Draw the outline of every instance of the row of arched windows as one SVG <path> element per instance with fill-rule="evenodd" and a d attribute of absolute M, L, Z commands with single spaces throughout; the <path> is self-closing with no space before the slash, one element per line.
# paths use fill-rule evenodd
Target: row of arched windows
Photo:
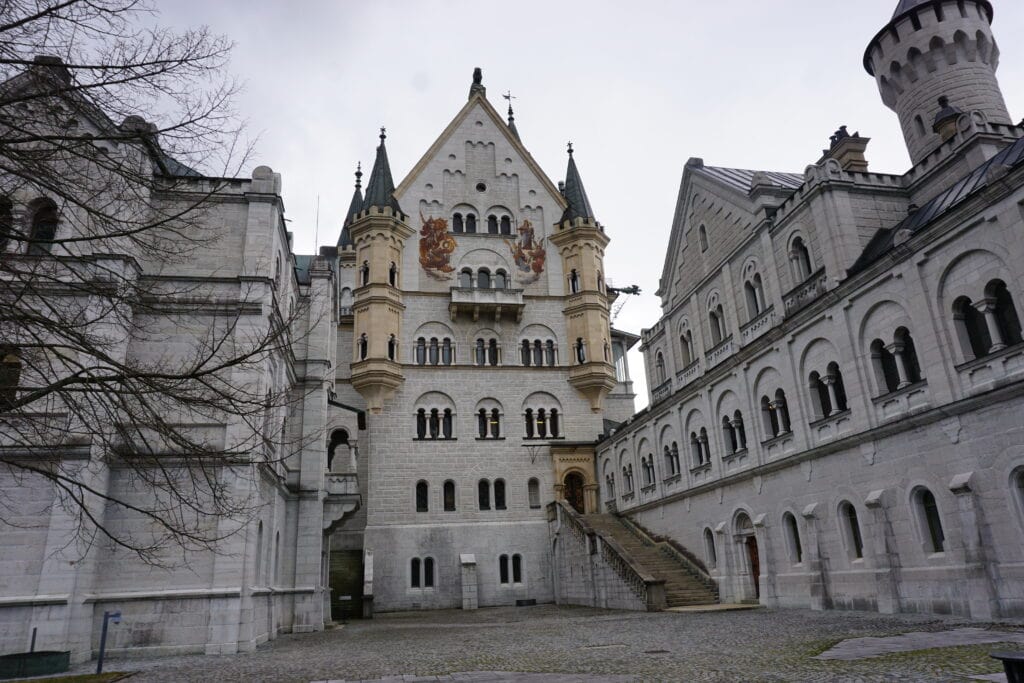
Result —
<path fill-rule="evenodd" d="M 50 253 L 59 225 L 59 211 L 55 203 L 48 199 L 37 199 L 30 203 L 26 215 L 26 220 L 28 239 L 27 254 L 39 256 Z M 6 251 L 9 241 L 15 234 L 14 207 L 12 202 L 4 197 L 0 197 L 0 252 Z"/>
<path fill-rule="evenodd" d="M 362 333 L 356 343 L 356 348 L 358 360 L 365 360 L 368 358 L 369 342 L 368 336 L 364 333 Z M 398 342 L 395 335 L 391 334 L 388 339 L 386 352 L 388 361 L 396 361 L 398 356 Z"/>
<path fill-rule="evenodd" d="M 475 365 L 480 366 L 498 366 L 501 361 L 501 353 L 500 347 L 496 338 L 492 338 L 488 340 L 481 338 L 477 338 L 475 345 Z"/>
<path fill-rule="evenodd" d="M 442 411 L 436 407 L 428 411 L 421 407 L 416 414 L 416 428 L 417 440 L 450 440 L 454 438 L 453 433 L 454 423 L 452 409 L 446 408 Z"/>
<path fill-rule="evenodd" d="M 368 261 L 364 260 L 359 268 L 361 286 L 366 286 L 370 284 L 370 265 Z M 388 274 L 388 284 L 393 287 L 398 287 L 398 265 L 393 261 L 389 263 Z"/>
<path fill-rule="evenodd" d="M 872 364 L 880 394 L 891 393 L 922 381 L 921 371 L 912 337 L 906 327 L 901 327 L 896 330 L 892 343 L 887 344 L 881 339 L 874 339 L 870 346 Z"/>
<path fill-rule="evenodd" d="M 477 495 L 478 509 L 482 511 L 490 511 L 493 505 L 494 510 L 503 511 L 507 509 L 506 484 L 504 479 L 498 478 L 492 482 L 487 479 L 480 479 L 477 485 Z M 425 513 L 430 511 L 429 483 L 425 480 L 419 480 L 415 488 L 415 505 L 417 513 Z M 456 483 L 452 480 L 446 480 L 442 488 L 442 505 L 445 512 L 457 512 Z M 527 483 L 527 494 L 528 504 L 531 509 L 536 509 L 540 507 L 540 491 L 539 480 L 535 478 L 530 478 Z"/>
<path fill-rule="evenodd" d="M 527 408 L 524 414 L 525 434 L 527 439 L 540 438 L 561 438 L 560 415 L 558 409 L 554 408 L 547 409 L 539 407 L 536 411 L 531 408 Z"/>
<path fill-rule="evenodd" d="M 433 336 L 429 341 L 423 337 L 419 337 L 416 342 L 415 361 L 417 365 L 440 365 L 449 366 L 453 364 L 455 359 L 454 346 L 452 340 L 447 337 L 440 340 Z"/>
<path fill-rule="evenodd" d="M 433 338 L 418 337 L 415 344 L 414 363 L 421 366 L 451 366 L 457 362 L 456 345 L 450 337 Z M 531 340 L 525 339 L 521 341 L 520 354 L 523 367 L 555 367 L 558 362 L 558 350 L 554 340 Z M 480 338 L 475 341 L 473 357 L 474 364 L 478 366 L 498 366 L 502 363 L 503 349 L 496 338 L 485 339 Z M 361 335 L 358 346 L 360 359 L 365 359 L 366 335 Z"/>
<path fill-rule="evenodd" d="M 521 359 L 523 366 L 532 366 L 540 367 L 545 365 L 552 367 L 556 365 L 557 361 L 557 349 L 554 341 L 549 339 L 545 341 L 538 339 L 531 341 L 525 338 L 521 343 Z"/>
<path fill-rule="evenodd" d="M 502 269 L 498 269 L 492 274 L 488 268 L 480 268 L 475 272 L 470 268 L 464 268 L 459 275 L 459 287 L 465 289 L 475 288 L 482 289 L 507 289 L 509 284 L 508 274 Z"/>
<path fill-rule="evenodd" d="M 413 588 L 433 588 L 435 584 L 434 559 L 431 557 L 422 558 L 416 557 L 411 559 L 410 566 L 410 586 Z"/>
<path fill-rule="evenodd" d="M 1005 282 L 1001 280 L 992 280 L 985 288 L 985 298 L 975 303 L 968 296 L 961 296 L 953 302 L 953 313 L 955 325 L 963 356 L 967 360 L 982 358 L 1014 345 L 1022 343 L 1022 327 L 1013 299 Z"/>
<path fill-rule="evenodd" d="M 455 414 L 451 408 L 420 408 L 415 412 L 416 432 L 415 440 L 455 440 Z M 523 415 L 526 439 L 562 439 L 561 413 L 557 408 L 527 408 Z M 481 406 L 476 413 L 476 432 L 478 440 L 498 440 L 503 438 L 502 427 L 503 415 L 499 407 L 486 408 Z"/>
<path fill-rule="evenodd" d="M 465 214 L 457 212 L 453 214 L 452 221 L 452 229 L 454 233 L 465 233 L 474 234 L 478 232 L 478 225 L 477 216 L 471 212 Z M 512 235 L 512 220 L 510 216 L 490 214 L 486 220 L 486 234 Z"/>
<path fill-rule="evenodd" d="M 523 582 L 522 573 L 522 557 L 518 554 L 509 555 L 503 554 L 499 556 L 499 583 L 503 585 L 511 584 L 519 584 Z"/>

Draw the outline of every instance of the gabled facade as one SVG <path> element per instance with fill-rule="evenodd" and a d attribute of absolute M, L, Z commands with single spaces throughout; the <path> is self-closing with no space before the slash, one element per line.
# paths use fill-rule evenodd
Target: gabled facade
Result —
<path fill-rule="evenodd" d="M 598 448 L 603 504 L 694 550 L 718 580 L 724 601 L 759 599 L 767 605 L 942 612 L 984 619 L 1024 615 L 1023 578 L 1016 569 L 1024 558 L 1024 437 L 1015 424 L 1024 407 L 1024 348 L 1020 323 L 1024 220 L 1024 129 L 1011 124 L 995 76 L 999 51 L 991 32 L 992 6 L 984 0 L 904 2 L 867 49 L 864 66 L 878 81 L 884 103 L 898 112 L 914 166 L 902 176 L 869 172 L 865 153 L 869 140 L 841 127 L 820 160 L 799 174 L 717 168 L 693 158 L 686 164 L 661 285 L 663 317 L 642 335 L 652 405 Z"/>

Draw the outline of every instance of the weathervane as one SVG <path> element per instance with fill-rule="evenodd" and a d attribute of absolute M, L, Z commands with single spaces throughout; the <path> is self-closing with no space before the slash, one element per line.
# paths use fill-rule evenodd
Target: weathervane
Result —
<path fill-rule="evenodd" d="M 513 115 L 512 100 L 517 98 L 513 96 L 510 90 L 501 96 L 508 101 L 508 113 L 510 117 Z"/>
<path fill-rule="evenodd" d="M 573 156 L 573 144 L 570 140 L 567 144 L 567 147 L 569 156 Z"/>

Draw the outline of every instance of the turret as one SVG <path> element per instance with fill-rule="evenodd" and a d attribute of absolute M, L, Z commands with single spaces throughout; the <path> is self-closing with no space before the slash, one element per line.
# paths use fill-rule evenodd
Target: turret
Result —
<path fill-rule="evenodd" d="M 351 249 L 353 245 L 349 228 L 351 224 L 362 210 L 364 199 L 361 190 L 361 183 L 362 173 L 361 163 L 357 165 L 355 175 L 356 181 L 353 196 L 351 200 L 350 205 L 345 217 L 337 245 L 340 250 Z"/>
<path fill-rule="evenodd" d="M 356 288 L 354 292 L 354 355 L 352 369 L 352 386 L 365 397 L 370 412 L 379 413 L 384 403 L 404 381 L 399 353 L 402 314 L 405 309 L 402 298 L 400 265 L 405 241 L 415 233 L 406 223 L 406 217 L 394 196 L 394 186 L 385 147 L 385 130 L 381 129 L 380 142 L 362 205 L 347 227 L 356 255 Z"/>
<path fill-rule="evenodd" d="M 988 0 L 901 0 L 891 20 L 869 44 L 864 57 L 864 67 L 876 80 L 884 103 L 899 116 L 909 153 L 915 165 L 948 138 L 950 111 L 981 112 L 990 123 L 1011 125 L 1011 121 L 996 76 L 1000 52 L 990 29 L 994 11 Z"/>
<path fill-rule="evenodd" d="M 609 240 L 602 227 L 596 220 L 573 157 L 573 149 L 570 143 L 568 165 L 564 187 L 564 196 L 568 205 L 549 240 L 558 248 L 562 259 L 567 300 L 564 311 L 571 350 L 570 384 L 588 399 L 594 412 L 601 411 L 606 396 L 617 385 L 611 352 L 611 332 L 609 318 L 609 305 L 604 278 L 603 255 Z"/>

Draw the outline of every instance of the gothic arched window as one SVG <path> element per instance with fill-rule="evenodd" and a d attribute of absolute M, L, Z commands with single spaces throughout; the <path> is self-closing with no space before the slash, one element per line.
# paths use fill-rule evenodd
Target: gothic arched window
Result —
<path fill-rule="evenodd" d="M 50 253 L 56 233 L 58 224 L 58 213 L 56 205 L 51 200 L 42 200 L 38 204 L 31 216 L 31 228 L 28 255 L 42 255 Z"/>

